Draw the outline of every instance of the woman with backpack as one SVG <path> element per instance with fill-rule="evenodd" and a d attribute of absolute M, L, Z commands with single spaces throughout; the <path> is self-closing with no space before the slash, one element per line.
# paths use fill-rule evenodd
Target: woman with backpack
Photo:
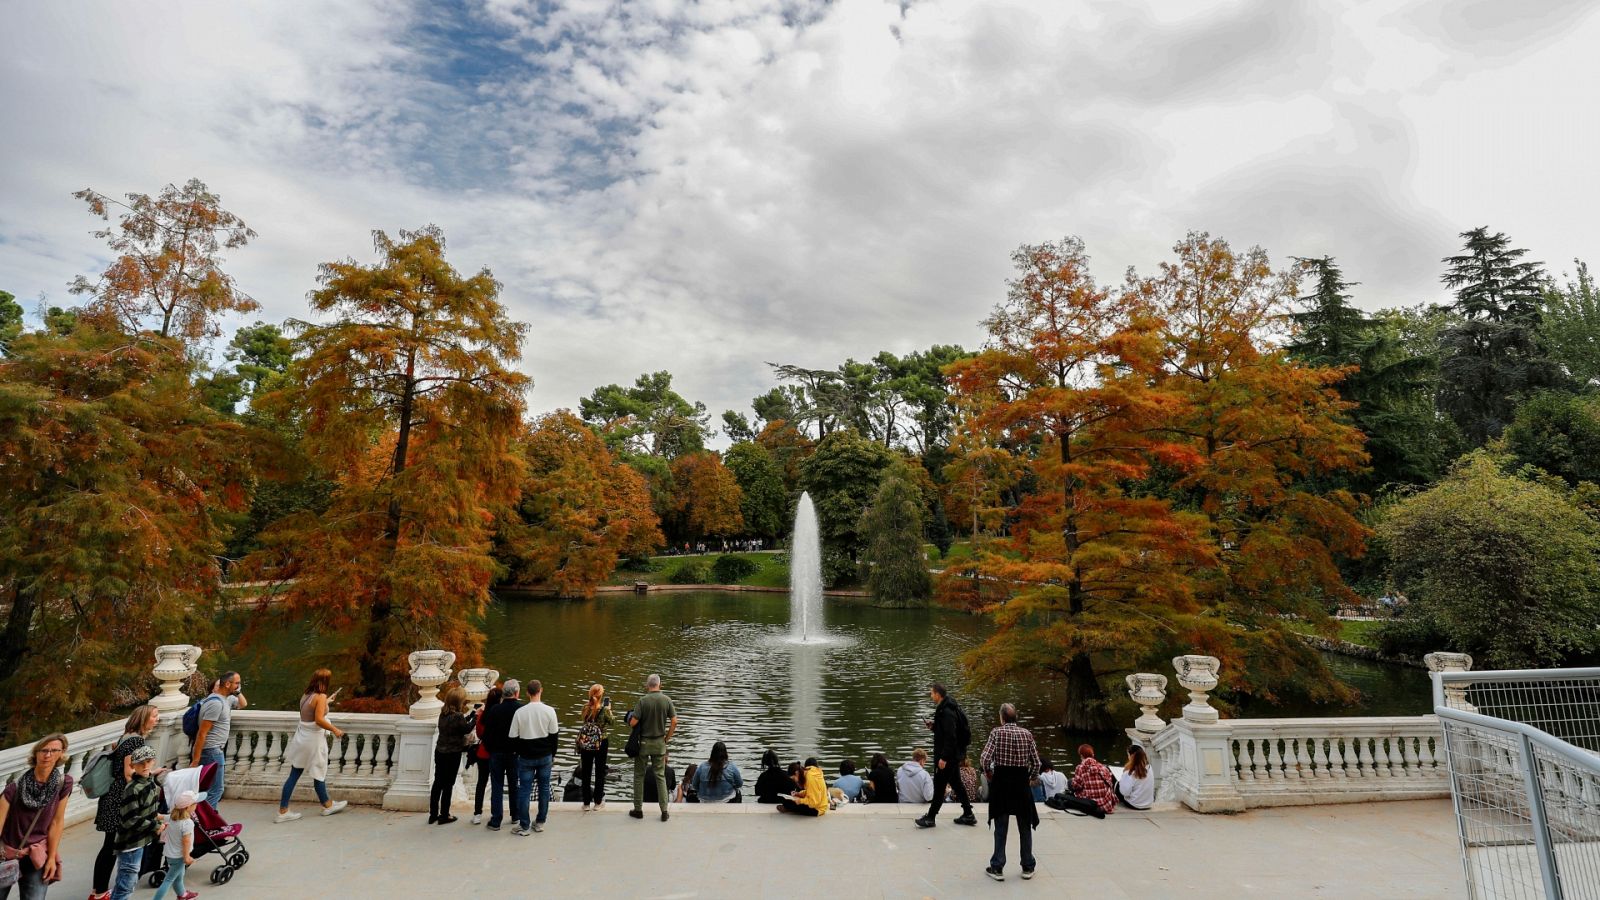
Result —
<path fill-rule="evenodd" d="M 155 727 L 159 719 L 157 707 L 147 704 L 135 708 L 126 721 L 124 732 L 103 763 L 98 759 L 91 761 L 88 769 L 93 770 L 98 766 L 109 766 L 110 782 L 100 796 L 95 821 L 95 829 L 105 834 L 104 842 L 93 864 L 91 900 L 105 900 L 110 897 L 111 880 L 117 861 L 115 837 L 121 822 L 121 809 L 124 791 L 133 773 L 132 755 L 134 751 L 147 746 L 146 737 Z M 94 772 L 86 772 L 86 782 L 95 778 Z"/>
<path fill-rule="evenodd" d="M 583 711 L 577 741 L 580 760 L 581 797 L 584 811 L 603 809 L 605 782 L 608 772 L 609 729 L 616 721 L 603 685 L 597 683 L 591 686 Z"/>
<path fill-rule="evenodd" d="M 0 859 L 16 861 L 18 868 L 17 884 L 21 900 L 44 900 L 49 885 L 61 879 L 59 851 L 68 799 L 73 788 L 73 779 L 66 771 L 68 741 L 65 735 L 56 732 L 36 742 L 29 755 L 30 769 L 22 773 L 0 793 Z M 8 899 L 11 889 L 0 886 L 0 900 Z"/>
<path fill-rule="evenodd" d="M 273 822 L 282 823 L 300 819 L 302 814 L 288 810 L 293 791 L 302 774 L 309 773 L 324 816 L 335 815 L 347 807 L 347 801 L 331 802 L 325 786 L 330 750 L 325 733 L 331 733 L 335 740 L 342 739 L 344 732 L 327 720 L 330 699 L 328 694 L 332 672 L 324 667 L 315 671 L 300 701 L 300 717 L 292 740 L 284 754 L 285 763 L 290 766 L 290 772 L 281 791 L 279 811 Z"/>

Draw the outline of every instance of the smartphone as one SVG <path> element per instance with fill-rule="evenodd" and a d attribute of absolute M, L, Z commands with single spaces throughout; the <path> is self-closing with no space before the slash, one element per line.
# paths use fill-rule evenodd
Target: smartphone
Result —
<path fill-rule="evenodd" d="M 336 699 L 339 694 L 342 690 L 342 686 L 333 692 L 333 694 L 329 696 L 328 701 L 331 704 L 334 699 Z"/>

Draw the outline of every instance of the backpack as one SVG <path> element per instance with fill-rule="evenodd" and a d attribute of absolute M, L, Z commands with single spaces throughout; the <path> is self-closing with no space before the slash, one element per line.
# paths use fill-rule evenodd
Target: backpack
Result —
<path fill-rule="evenodd" d="M 192 740 L 197 736 L 200 718 L 200 709 L 206 698 L 195 702 L 184 714 L 182 718 L 182 731 L 184 735 Z"/>
<path fill-rule="evenodd" d="M 120 737 L 118 743 L 95 754 L 85 766 L 77 783 L 87 798 L 96 799 L 106 795 L 114 781 L 112 762 L 112 755 L 121 741 Z"/>
<path fill-rule="evenodd" d="M 970 747 L 972 738 L 969 721 L 963 710 L 956 706 L 956 729 L 957 745 L 961 748 Z"/>
<path fill-rule="evenodd" d="M 1046 799 L 1045 803 L 1049 808 L 1082 816 L 1090 816 L 1103 820 L 1107 815 L 1095 802 L 1086 798 L 1079 798 L 1069 793 L 1063 792 Z"/>
<path fill-rule="evenodd" d="M 576 741 L 579 750 L 589 751 L 598 750 L 603 740 L 603 730 L 599 721 L 585 721 L 579 730 Z"/>

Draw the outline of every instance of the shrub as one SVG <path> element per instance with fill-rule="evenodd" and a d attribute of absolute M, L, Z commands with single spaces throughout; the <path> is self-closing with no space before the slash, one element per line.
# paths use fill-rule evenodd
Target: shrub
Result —
<path fill-rule="evenodd" d="M 712 583 L 711 567 L 703 561 L 690 561 L 682 564 L 670 574 L 669 581 L 673 584 L 703 584 Z"/>
<path fill-rule="evenodd" d="M 828 549 L 824 551 L 821 563 L 821 578 L 824 588 L 833 588 L 852 581 L 857 577 L 857 564 L 844 550 Z"/>
<path fill-rule="evenodd" d="M 631 572 L 648 573 L 658 571 L 663 568 L 663 564 L 648 556 L 630 556 L 623 559 L 618 566 L 619 570 Z"/>
<path fill-rule="evenodd" d="M 715 583 L 724 584 L 734 584 L 754 574 L 760 570 L 760 565 L 745 557 L 729 554 L 725 554 L 718 557 L 714 563 L 711 570 Z"/>

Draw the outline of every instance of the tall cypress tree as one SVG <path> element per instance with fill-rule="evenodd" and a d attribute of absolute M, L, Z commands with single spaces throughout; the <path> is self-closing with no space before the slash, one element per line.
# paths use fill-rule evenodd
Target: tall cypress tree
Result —
<path fill-rule="evenodd" d="M 1445 354 L 1441 364 L 1440 408 L 1454 419 L 1468 441 L 1478 445 L 1498 436 L 1512 419 L 1517 399 L 1543 389 L 1564 387 L 1567 381 L 1558 364 L 1550 359 L 1540 331 L 1543 294 L 1548 280 L 1541 263 L 1524 260 L 1527 250 L 1511 247 L 1508 236 L 1481 227 L 1461 234 L 1465 242 L 1463 254 L 1446 258 L 1443 283 L 1456 292 L 1454 309 L 1463 319 L 1441 336 Z"/>

